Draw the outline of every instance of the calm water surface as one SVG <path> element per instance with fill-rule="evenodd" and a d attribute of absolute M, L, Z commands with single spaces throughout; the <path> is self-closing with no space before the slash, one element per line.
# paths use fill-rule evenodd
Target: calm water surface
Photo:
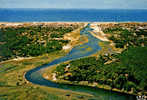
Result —
<path fill-rule="evenodd" d="M 106 10 L 108 9 L 103 10 L 89 9 L 0 9 L 0 22 L 44 22 L 51 21 L 51 22 L 55 21 L 59 21 L 76 22 L 74 21 L 83 22 L 119 22 L 126 22 L 130 21 L 141 22 L 147 22 L 147 10 L 118 10 L 112 9 Z"/>

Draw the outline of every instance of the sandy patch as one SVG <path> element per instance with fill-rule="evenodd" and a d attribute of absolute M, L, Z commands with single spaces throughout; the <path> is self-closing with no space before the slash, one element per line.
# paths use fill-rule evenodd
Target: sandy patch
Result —
<path fill-rule="evenodd" d="M 93 23 L 89 26 L 94 30 L 91 32 L 92 35 L 99 39 L 103 41 L 109 41 L 104 33 L 98 25 L 97 23 Z"/>
<path fill-rule="evenodd" d="M 63 50 L 67 50 L 72 48 L 72 46 L 68 44 L 68 45 L 63 46 Z"/>

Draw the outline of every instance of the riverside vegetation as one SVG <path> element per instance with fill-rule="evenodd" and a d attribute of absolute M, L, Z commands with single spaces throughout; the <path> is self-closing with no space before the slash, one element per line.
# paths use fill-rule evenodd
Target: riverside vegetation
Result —
<path fill-rule="evenodd" d="M 113 25 L 115 26 L 104 27 L 104 25 L 101 25 L 105 34 L 106 34 L 110 41 L 110 44 L 113 44 L 116 48 L 120 48 L 121 52 L 119 53 L 115 52 L 111 53 L 107 53 L 95 56 L 94 56 L 83 58 L 58 65 L 54 71 L 52 72 L 56 73 L 58 81 L 62 80 L 66 80 L 72 82 L 73 84 L 76 83 L 80 84 L 82 82 L 88 82 L 88 84 L 93 83 L 98 87 L 105 86 L 101 88 L 105 88 L 110 90 L 114 90 L 127 93 L 141 95 L 147 95 L 147 62 L 146 64 L 147 58 L 147 31 L 146 29 L 133 27 L 133 28 L 130 26 L 134 26 L 134 24 L 120 23 L 118 24 Z M 127 27 L 123 26 L 121 25 L 126 25 Z M 131 27 L 132 28 L 128 28 L 128 26 Z"/>

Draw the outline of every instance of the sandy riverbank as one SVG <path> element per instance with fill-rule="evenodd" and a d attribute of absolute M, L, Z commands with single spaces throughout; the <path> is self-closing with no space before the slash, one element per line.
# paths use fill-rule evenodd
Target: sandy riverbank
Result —
<path fill-rule="evenodd" d="M 98 25 L 99 25 L 103 23 L 93 23 L 89 26 L 94 30 L 91 32 L 92 35 L 99 39 L 103 41 L 109 41 L 104 33 Z M 102 24 L 106 24 L 108 23 L 104 23 Z"/>

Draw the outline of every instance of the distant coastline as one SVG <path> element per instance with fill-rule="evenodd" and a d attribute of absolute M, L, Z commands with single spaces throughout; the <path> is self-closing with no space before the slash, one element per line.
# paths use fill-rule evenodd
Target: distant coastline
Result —
<path fill-rule="evenodd" d="M 108 24 L 113 23 L 111 24 L 125 23 L 147 23 L 147 22 L 66 22 L 56 21 L 58 22 L 55 21 L 53 22 L 0 22 L 0 26 L 16 26 L 23 25 L 21 26 L 26 25 L 35 25 L 44 24 L 57 23 L 89 23 L 102 24 Z"/>

